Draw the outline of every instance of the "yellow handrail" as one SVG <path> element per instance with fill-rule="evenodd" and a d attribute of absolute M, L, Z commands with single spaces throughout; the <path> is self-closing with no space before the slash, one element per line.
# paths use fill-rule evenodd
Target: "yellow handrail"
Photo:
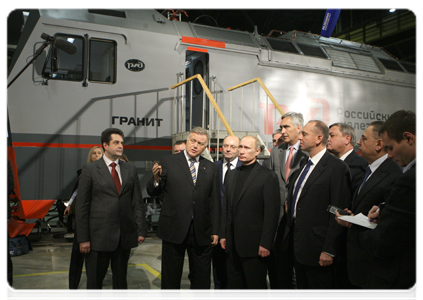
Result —
<path fill-rule="evenodd" d="M 267 95 L 271 100 L 278 111 L 280 112 L 281 116 L 282 116 L 285 114 L 270 92 L 264 84 L 262 80 L 258 77 L 240 84 L 235 86 L 228 89 L 226 90 L 231 91 L 241 87 L 245 86 L 254 82 L 257 81 L 263 89 Z"/>
<path fill-rule="evenodd" d="M 171 89 L 172 89 L 176 88 L 184 84 L 197 78 L 202 86 L 213 106 L 226 129 L 229 135 L 234 135 L 234 134 L 227 121 L 214 98 L 213 97 L 205 82 L 200 74 L 197 74 L 171 87 Z"/>

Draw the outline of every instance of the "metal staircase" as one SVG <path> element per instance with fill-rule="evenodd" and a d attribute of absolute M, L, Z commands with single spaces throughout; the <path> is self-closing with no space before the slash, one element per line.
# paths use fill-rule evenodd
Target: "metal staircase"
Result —
<path fill-rule="evenodd" d="M 261 147 L 261 152 L 258 157 L 258 159 L 268 159 L 270 156 L 270 152 L 266 144 L 260 136 L 259 132 L 251 131 L 233 131 L 227 121 L 214 98 L 203 79 L 201 75 L 197 74 L 171 87 L 171 89 L 175 89 L 195 79 L 199 81 L 208 97 L 211 105 L 213 105 L 218 117 L 222 122 L 225 128 L 224 130 L 216 129 L 208 129 L 210 138 L 209 143 L 206 149 L 202 154 L 203 157 L 211 161 L 218 161 L 222 156 L 222 146 L 224 138 L 229 135 L 233 135 L 241 138 L 247 135 L 255 136 L 260 141 Z M 284 113 L 276 101 L 262 82 L 260 78 L 256 78 L 228 89 L 231 92 L 236 89 L 255 82 L 258 82 L 281 114 L 282 116 Z M 181 140 L 186 140 L 189 136 L 190 130 L 182 132 L 177 132 L 172 134 L 172 145 Z M 175 90 L 175 107 L 177 99 L 183 99 L 183 97 L 178 97 Z M 203 127 L 207 128 L 211 127 L 210 124 L 208 126 L 204 125 L 204 114 L 203 116 Z M 181 120 L 184 118 L 181 112 Z M 177 110 L 175 109 L 175 114 L 177 114 Z M 255 121 L 255 115 L 254 117 L 253 125 Z M 178 118 L 175 115 L 175 120 Z"/>

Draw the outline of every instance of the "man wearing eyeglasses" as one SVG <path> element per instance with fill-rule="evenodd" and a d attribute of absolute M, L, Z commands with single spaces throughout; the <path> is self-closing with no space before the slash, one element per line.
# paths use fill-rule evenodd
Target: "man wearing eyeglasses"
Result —
<path fill-rule="evenodd" d="M 215 163 L 219 169 L 221 188 L 221 203 L 223 203 L 224 191 L 225 193 L 224 183 L 226 176 L 229 171 L 241 166 L 242 162 L 238 160 L 240 139 L 235 136 L 227 136 L 223 141 L 222 148 L 223 158 Z M 213 250 L 212 256 L 213 264 L 213 271 L 214 285 L 215 289 L 227 289 L 226 255 L 224 250 L 219 243 Z"/>
<path fill-rule="evenodd" d="M 194 127 L 191 131 L 186 143 L 186 149 L 182 152 L 167 156 L 153 166 L 153 176 L 147 185 L 147 190 L 150 195 L 159 195 L 164 191 L 164 197 L 158 225 L 157 236 L 162 239 L 162 260 L 161 289 L 180 289 L 183 266 L 186 251 L 188 252 L 190 273 L 191 289 L 210 289 L 211 279 L 211 259 L 212 247 L 218 244 L 218 236 L 221 204 L 220 199 L 220 187 L 218 166 L 200 156 L 207 147 L 209 139 L 208 133 L 204 128 Z"/>

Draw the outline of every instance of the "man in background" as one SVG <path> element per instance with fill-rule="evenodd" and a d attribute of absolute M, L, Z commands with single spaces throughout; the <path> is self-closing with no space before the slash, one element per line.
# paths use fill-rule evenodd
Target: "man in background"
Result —
<path fill-rule="evenodd" d="M 186 146 L 186 141 L 184 140 L 179 140 L 178 142 L 177 140 L 173 146 L 173 152 L 174 154 L 184 151 Z"/>
<path fill-rule="evenodd" d="M 224 184 L 226 176 L 229 171 L 241 166 L 242 162 L 238 160 L 240 138 L 234 136 L 227 136 L 223 141 L 222 148 L 224 157 L 220 160 L 215 163 L 219 169 L 221 188 L 221 204 L 223 203 L 223 199 L 225 191 L 225 187 Z M 225 250 L 221 246 L 219 242 L 213 249 L 212 257 L 213 265 L 213 271 L 214 285 L 215 289 L 227 289 L 227 281 L 226 258 Z"/>
<path fill-rule="evenodd" d="M 361 183 L 368 165 L 368 162 L 354 151 L 354 147 L 356 143 L 356 135 L 354 129 L 350 125 L 343 123 L 335 123 L 329 126 L 329 137 L 327 145 L 327 150 L 338 158 L 344 161 L 349 167 L 351 175 L 352 183 L 352 195 Z"/>
<path fill-rule="evenodd" d="M 353 197 L 355 191 L 362 182 L 368 163 L 364 158 L 358 155 L 354 149 L 356 142 L 356 135 L 354 130 L 350 125 L 343 123 L 335 123 L 329 126 L 329 136 L 327 146 L 327 150 L 338 158 L 345 162 L 348 166 L 350 171 L 352 183 L 351 192 Z M 348 279 L 347 260 L 347 241 L 346 243 L 347 235 L 347 228 L 343 228 L 344 233 L 341 238 L 343 240 L 342 244 L 342 248 L 338 254 L 337 259 L 338 268 L 337 269 L 337 274 L 338 288 L 343 289 L 348 289 L 354 287 Z"/>

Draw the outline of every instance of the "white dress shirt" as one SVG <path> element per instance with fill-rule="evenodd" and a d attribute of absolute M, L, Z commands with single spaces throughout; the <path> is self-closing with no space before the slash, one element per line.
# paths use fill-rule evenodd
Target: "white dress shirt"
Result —
<path fill-rule="evenodd" d="M 289 155 L 290 149 L 292 147 L 294 147 L 293 154 L 292 162 L 294 161 L 296 153 L 297 153 L 300 147 L 300 140 L 298 140 L 297 143 L 292 146 L 288 145 L 288 146 L 285 157 L 285 164 L 287 160 Z"/>
<path fill-rule="evenodd" d="M 373 162 L 373 163 L 369 165 L 371 172 L 369 176 L 367 177 L 366 182 L 374 173 L 381 164 L 387 159 L 388 155 L 389 154 L 386 154 L 384 155 Z"/>
<path fill-rule="evenodd" d="M 222 175 L 222 183 L 224 183 L 226 173 L 228 166 L 227 168 L 227 163 L 228 163 L 224 158 L 223 162 Z M 231 164 L 230 169 L 231 170 L 235 169 L 238 162 L 238 157 L 237 157 L 231 161 L 230 164 Z"/>
<path fill-rule="evenodd" d="M 409 163 L 403 170 L 403 174 L 404 173 L 410 169 L 416 162 L 416 159 L 415 159 Z"/>
<path fill-rule="evenodd" d="M 105 156 L 107 155 L 103 155 L 103 158 L 105 162 L 109 169 L 109 170 L 111 174 L 112 169 L 113 168 L 109 165 L 113 162 L 117 163 L 116 164 L 115 169 L 117 172 L 118 173 L 120 182 L 122 183 L 122 180 L 120 170 L 120 163 L 119 165 L 120 160 L 119 158 L 115 161 L 110 160 L 110 159 Z"/>
<path fill-rule="evenodd" d="M 185 148 L 184 153 L 188 164 L 188 168 L 191 164 L 191 160 L 194 159 L 194 164 L 197 180 L 198 178 L 199 162 L 199 158 L 201 157 L 197 156 L 196 158 L 191 158 L 188 154 Z"/>
<path fill-rule="evenodd" d="M 326 152 L 326 148 L 325 148 L 310 159 L 313 163 L 310 167 L 308 172 L 304 179 L 300 188 L 297 195 L 297 199 L 293 199 L 293 201 L 295 200 L 294 218 L 296 217 L 296 213 L 297 205 L 298 201 L 297 201 L 301 194 L 303 188 L 308 178 L 314 169 L 314 167 L 315 167 Z M 294 188 L 294 192 L 296 187 L 298 181 L 301 176 L 301 175 L 305 168 L 305 166 L 304 165 L 303 169 L 295 182 Z"/>
<path fill-rule="evenodd" d="M 340 157 L 341 160 L 343 161 L 351 154 L 354 149 L 352 149 L 350 150 Z"/>

